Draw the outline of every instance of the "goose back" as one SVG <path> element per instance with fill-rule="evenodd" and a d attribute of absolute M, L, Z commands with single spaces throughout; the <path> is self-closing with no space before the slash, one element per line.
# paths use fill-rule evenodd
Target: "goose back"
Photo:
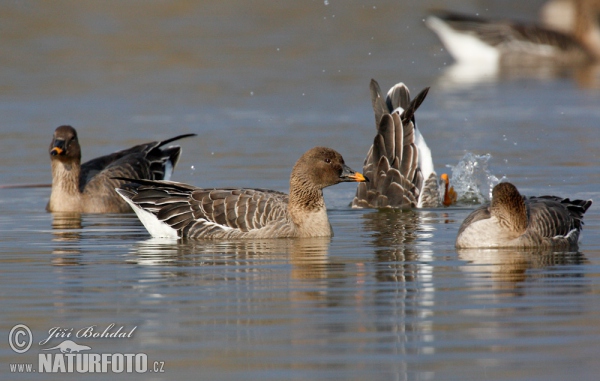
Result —
<path fill-rule="evenodd" d="M 262 189 L 237 189 L 233 188 L 213 189 L 196 188 L 182 183 L 138 181 L 124 185 L 117 190 L 122 196 L 134 203 L 136 207 L 153 214 L 159 222 L 172 230 L 168 235 L 170 238 L 215 239 L 253 238 L 267 238 L 271 235 L 275 234 L 281 237 L 293 237 L 295 233 L 287 212 L 288 195 L 281 192 Z M 156 230 L 155 226 L 144 224 L 151 233 Z"/>
<path fill-rule="evenodd" d="M 501 183 L 496 186 L 493 191 L 491 204 L 482 206 L 473 211 L 463 222 L 458 232 L 456 243 L 457 248 L 500 247 L 547 247 L 569 249 L 577 246 L 580 233 L 583 227 L 583 215 L 592 204 L 592 200 L 572 200 L 555 196 L 548 196 L 526 197 L 520 195 L 514 185 L 507 183 Z M 511 197 L 498 197 L 498 189 L 509 189 Z"/>

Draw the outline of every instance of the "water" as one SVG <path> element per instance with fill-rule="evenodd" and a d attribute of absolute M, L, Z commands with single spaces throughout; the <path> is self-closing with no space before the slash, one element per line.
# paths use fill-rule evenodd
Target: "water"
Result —
<path fill-rule="evenodd" d="M 341 184 L 324 191 L 335 236 L 330 239 L 167 243 L 151 239 L 134 215 L 54 215 L 44 212 L 49 188 L 0 189 L 0 332 L 0 372 L 5 379 L 168 379 L 245 380 L 316 379 L 347 380 L 382 379 L 411 380 L 595 380 L 599 372 L 600 213 L 595 203 L 587 213 L 579 252 L 459 251 L 454 248 L 456 231 L 473 206 L 406 212 L 349 209 L 355 185 Z M 78 129 L 84 160 L 138 143 L 195 131 L 200 137 L 181 141 L 183 152 L 174 179 L 203 186 L 252 186 L 287 191 L 289 171 L 297 158 L 313 145 L 329 145 L 342 153 L 348 165 L 359 170 L 375 133 L 368 87 L 370 78 L 376 78 L 384 90 L 403 80 L 415 94 L 425 86 L 433 87 L 416 116 L 433 154 L 438 174 L 457 164 L 467 152 L 491 156 L 489 172 L 513 181 L 525 195 L 553 194 L 600 201 L 596 185 L 600 96 L 592 68 L 557 73 L 544 68 L 530 72 L 475 73 L 455 66 L 434 35 L 421 24 L 427 8 L 437 6 L 495 16 L 535 19 L 539 1 L 330 1 L 302 2 L 159 2 L 73 3 L 17 2 L 0 4 L 3 39 L 0 97 L 2 139 L 0 184 L 50 183 L 47 149 L 54 127 L 68 122 Z M 146 353 L 153 371 L 145 374 L 10 374 L 10 363 L 38 363 L 38 355 L 61 353 L 41 350 L 61 344 L 65 336 L 39 345 L 53 327 L 64 328 L 74 342 L 92 348 L 81 353 Z M 30 327 L 34 338 L 30 351 L 18 355 L 6 343 L 10 329 L 20 323 Z M 128 338 L 76 338 L 75 333 L 90 326 L 101 332 L 112 324 L 134 334 Z"/>

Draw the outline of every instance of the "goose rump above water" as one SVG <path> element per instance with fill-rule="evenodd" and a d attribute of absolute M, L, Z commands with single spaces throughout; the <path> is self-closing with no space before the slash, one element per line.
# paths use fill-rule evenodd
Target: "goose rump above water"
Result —
<path fill-rule="evenodd" d="M 372 105 L 374 110 L 377 133 L 364 161 L 363 174 L 370 179 L 370 183 L 359 183 L 356 194 L 352 202 L 352 208 L 391 208 L 438 207 L 440 203 L 439 187 L 430 150 L 417 127 L 414 114 L 427 95 L 429 88 L 424 88 L 411 102 L 409 90 L 402 82 L 392 87 L 384 100 L 379 84 L 373 79 L 370 84 Z"/>

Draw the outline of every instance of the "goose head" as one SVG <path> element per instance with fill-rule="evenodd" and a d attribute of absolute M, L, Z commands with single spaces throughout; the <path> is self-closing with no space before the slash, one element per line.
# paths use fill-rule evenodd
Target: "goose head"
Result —
<path fill-rule="evenodd" d="M 298 181 L 304 185 L 313 188 L 320 189 L 343 182 L 364 182 L 369 180 L 361 174 L 353 170 L 345 164 L 342 155 L 330 148 L 324 147 L 314 147 L 303 154 L 296 163 L 292 171 L 291 178 L 291 182 L 293 183 Z"/>
<path fill-rule="evenodd" d="M 49 153 L 52 161 L 59 161 L 65 163 L 79 162 L 81 158 L 81 151 L 76 131 L 72 126 L 64 125 L 56 128 L 49 149 Z"/>

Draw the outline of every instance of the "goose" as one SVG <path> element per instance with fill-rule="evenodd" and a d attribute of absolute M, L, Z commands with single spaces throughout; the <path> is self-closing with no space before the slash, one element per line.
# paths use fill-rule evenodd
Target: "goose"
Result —
<path fill-rule="evenodd" d="M 557 0 L 548 3 L 544 8 L 544 14 L 552 16 L 545 20 L 545 26 L 511 21 L 497 21 L 445 11 L 435 11 L 425 20 L 425 25 L 437 34 L 448 52 L 460 63 L 475 63 L 492 65 L 507 64 L 534 64 L 544 60 L 560 64 L 580 64 L 589 63 L 600 58 L 600 31 L 595 18 L 598 14 L 598 8 L 592 1 L 580 0 L 569 1 Z M 566 17 L 570 20 L 563 21 L 558 19 Z"/>
<path fill-rule="evenodd" d="M 375 115 L 377 133 L 364 161 L 363 174 L 372 181 L 367 183 L 359 183 L 352 204 L 353 208 L 427 208 L 440 206 L 439 187 L 430 150 L 416 125 L 414 114 L 427 95 L 429 88 L 424 88 L 411 102 L 409 90 L 402 82 L 391 87 L 384 101 L 379 83 L 372 78 L 370 85 L 372 104 Z"/>
<path fill-rule="evenodd" d="M 50 197 L 46 209 L 50 212 L 105 213 L 122 213 L 131 211 L 130 207 L 114 192 L 114 188 L 123 182 L 114 178 L 118 176 L 139 179 L 169 179 L 179 158 L 182 149 L 178 146 L 162 147 L 176 140 L 197 135 L 193 134 L 180 135 L 160 142 L 152 142 L 135 146 L 125 150 L 102 156 L 81 164 L 81 149 L 76 130 L 72 126 L 64 125 L 55 129 L 49 149 L 52 174 L 52 184 Z"/>
<path fill-rule="evenodd" d="M 504 182 L 495 186 L 492 191 L 492 199 L 490 204 L 482 206 L 475 210 L 464 220 L 459 229 L 456 241 L 456 248 L 529 248 L 533 247 L 567 249 L 577 247 L 580 232 L 583 226 L 583 215 L 592 204 L 592 200 L 572 200 L 553 196 L 523 197 L 512 183 Z"/>
<path fill-rule="evenodd" d="M 275 190 L 228 188 L 221 189 L 199 188 L 179 182 L 134 180 L 116 189 L 119 195 L 130 205 L 150 234 L 156 238 L 224 239 L 314 237 L 327 237 L 333 235 L 327 216 L 322 190 L 326 187 L 343 182 L 358 182 L 369 181 L 363 175 L 354 171 L 345 164 L 341 155 L 333 149 L 324 147 L 315 147 L 303 154 L 293 167 L 290 178 L 290 188 L 289 195 Z"/>

